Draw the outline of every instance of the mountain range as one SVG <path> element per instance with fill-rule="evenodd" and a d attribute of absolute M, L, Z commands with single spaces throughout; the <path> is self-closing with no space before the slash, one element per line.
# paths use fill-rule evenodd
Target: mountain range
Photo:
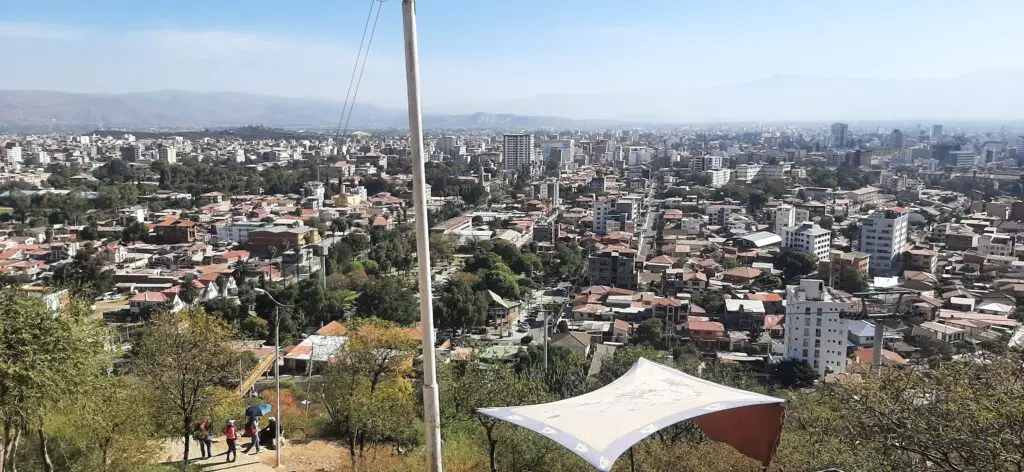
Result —
<path fill-rule="evenodd" d="M 338 126 L 343 108 L 343 103 L 328 100 L 278 97 L 226 92 L 205 93 L 173 90 L 119 94 L 92 94 L 40 91 L 0 90 L 0 126 L 13 129 L 46 126 L 93 128 L 178 128 L 223 127 L 253 124 L 277 127 L 333 128 Z M 486 113 L 424 114 L 424 126 L 432 128 L 505 129 L 553 127 L 582 127 L 613 123 L 596 120 L 576 120 L 557 117 Z M 361 127 L 383 128 L 408 126 L 406 110 L 384 108 L 364 103 L 356 103 L 349 119 L 349 130 Z"/>
<path fill-rule="evenodd" d="M 589 128 L 658 123 L 743 122 L 795 122 L 935 120 L 946 123 L 976 121 L 1024 121 L 1024 68 L 985 69 L 957 77 L 925 79 L 880 79 L 838 78 L 780 75 L 722 86 L 661 90 L 635 89 L 613 94 L 545 94 L 498 100 L 488 103 L 455 103 L 425 106 L 424 124 L 426 128 L 477 129 Z M 116 94 L 97 94 L 12 90 L 0 92 L 0 129 L 51 127 L 137 128 L 185 128 L 260 125 L 278 127 L 335 129 L 343 108 L 342 102 L 309 98 L 292 98 L 225 92 L 196 92 L 173 90 Z M 407 127 L 406 111 L 357 102 L 350 119 L 349 129 Z"/>

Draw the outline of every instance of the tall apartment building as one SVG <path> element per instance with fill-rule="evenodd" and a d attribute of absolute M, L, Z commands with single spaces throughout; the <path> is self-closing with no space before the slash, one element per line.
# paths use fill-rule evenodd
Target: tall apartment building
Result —
<path fill-rule="evenodd" d="M 898 129 L 894 129 L 890 135 L 890 146 L 897 149 L 902 149 L 905 141 L 903 133 Z"/>
<path fill-rule="evenodd" d="M 534 151 L 534 137 L 529 134 L 505 134 L 503 138 L 503 147 L 502 151 L 503 167 L 506 172 L 512 172 L 531 167 L 534 163 L 535 152 Z"/>
<path fill-rule="evenodd" d="M 834 123 L 831 127 L 831 139 L 832 147 L 843 149 L 849 147 L 850 143 L 849 136 L 849 126 L 845 123 Z"/>
<path fill-rule="evenodd" d="M 710 170 L 718 170 L 723 168 L 723 156 L 699 156 L 697 157 L 693 157 L 690 162 L 690 170 L 693 172 L 702 172 Z"/>
<path fill-rule="evenodd" d="M 708 185 L 713 188 L 719 188 L 728 184 L 732 175 L 732 171 L 728 169 L 718 169 L 716 170 L 707 170 L 703 172 L 708 178 Z"/>
<path fill-rule="evenodd" d="M 596 234 L 603 235 L 615 231 L 624 231 L 626 227 L 626 223 L 634 218 L 636 211 L 636 202 L 631 199 L 600 198 L 594 202 L 593 209 L 593 222 L 592 226 L 593 230 Z"/>
<path fill-rule="evenodd" d="M 784 235 L 782 235 L 784 247 L 797 251 L 815 255 L 819 261 L 824 261 L 829 259 L 829 253 L 831 242 L 831 231 L 822 228 L 811 222 L 804 222 L 799 226 L 784 229 Z"/>
<path fill-rule="evenodd" d="M 977 156 L 973 150 L 962 150 L 958 151 L 949 151 L 949 162 L 956 167 L 973 167 L 977 162 Z"/>
<path fill-rule="evenodd" d="M 142 154 L 142 150 L 140 146 L 132 144 L 134 145 L 130 145 L 124 146 L 120 149 L 121 155 L 121 159 L 129 161 L 137 161 L 141 159 Z"/>
<path fill-rule="evenodd" d="M 906 208 L 895 207 L 887 209 L 878 210 L 860 219 L 861 225 L 859 250 L 871 255 L 870 267 L 872 272 L 885 273 L 892 273 L 900 270 L 899 257 L 907 241 L 908 229 L 908 216 Z"/>
<path fill-rule="evenodd" d="M 169 164 L 174 164 L 177 162 L 176 153 L 176 149 L 172 147 L 163 146 L 158 149 L 158 159 Z"/>
<path fill-rule="evenodd" d="M 603 285 L 620 288 L 635 289 L 638 284 L 638 274 L 636 268 L 636 250 L 622 246 L 609 246 L 593 252 L 588 258 L 589 280 L 590 285 Z"/>
<path fill-rule="evenodd" d="M 840 297 L 821 280 L 803 279 L 796 285 L 786 286 L 786 321 L 784 329 L 784 350 L 786 359 L 795 359 L 805 362 L 823 376 L 830 372 L 844 372 L 846 363 L 847 329 L 845 320 L 840 317 L 841 312 L 859 310 L 857 303 Z"/>
<path fill-rule="evenodd" d="M 15 162 L 19 163 L 23 161 L 23 155 L 21 147 L 14 143 L 8 143 L 2 150 L 2 157 L 5 162 L 15 163 Z"/>
<path fill-rule="evenodd" d="M 651 154 L 650 149 L 640 146 L 631 146 L 623 150 L 629 166 L 638 166 L 647 164 L 650 160 Z"/>
<path fill-rule="evenodd" d="M 787 229 L 796 226 L 796 209 L 790 205 L 779 205 L 774 211 L 774 215 L 775 219 L 773 232 L 783 237 Z"/>

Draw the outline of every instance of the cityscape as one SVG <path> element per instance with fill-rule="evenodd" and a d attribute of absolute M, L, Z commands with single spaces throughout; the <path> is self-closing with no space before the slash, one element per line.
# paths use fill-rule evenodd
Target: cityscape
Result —
<path fill-rule="evenodd" d="M 255 29 L 286 9 L 261 5 L 234 14 L 254 28 L 231 32 L 169 29 L 172 24 L 232 16 L 187 0 L 173 13 L 155 5 L 123 17 L 101 4 L 102 18 L 56 0 L 51 17 L 21 5 L 0 26 L 0 40 L 11 41 L 10 70 L 0 85 L 0 472 L 396 471 L 894 471 L 985 472 L 1024 469 L 1024 122 L 1017 80 L 1024 76 L 1000 51 L 1011 32 L 936 48 L 921 58 L 919 33 L 890 57 L 855 65 L 842 37 L 788 31 L 764 40 L 764 51 L 735 53 L 758 70 L 742 76 L 719 59 L 756 39 L 744 29 L 758 18 L 788 21 L 797 4 L 732 13 L 737 39 L 727 42 L 703 24 L 663 38 L 707 35 L 707 50 L 692 51 L 693 76 L 651 30 L 670 28 L 665 17 L 693 14 L 691 23 L 722 21 L 726 14 L 656 1 L 625 13 L 622 27 L 577 26 L 542 18 L 522 31 L 551 33 L 544 39 L 481 34 L 489 19 L 512 12 L 510 5 L 467 7 L 373 0 L 355 7 L 323 4 L 303 37 Z M 946 5 L 926 13 L 896 5 L 861 47 L 878 49 L 920 14 L 939 25 L 968 13 L 964 6 Z M 69 62 L 84 44 L 99 48 L 79 78 L 58 76 L 38 56 Z M 799 39 L 805 57 L 836 49 L 817 66 L 758 57 Z M 356 58 L 341 71 L 323 75 L 305 53 L 335 48 Z M 565 20 L 606 21 L 604 14 L 570 11 L 572 6 L 534 4 Z M 351 44 L 330 42 L 329 16 L 341 13 Z M 417 14 L 422 16 L 424 106 L 420 98 Z M 237 77 L 263 56 L 266 76 L 246 82 Z M 851 21 L 868 13 L 840 8 Z M 152 53 L 175 70 L 154 67 Z"/>

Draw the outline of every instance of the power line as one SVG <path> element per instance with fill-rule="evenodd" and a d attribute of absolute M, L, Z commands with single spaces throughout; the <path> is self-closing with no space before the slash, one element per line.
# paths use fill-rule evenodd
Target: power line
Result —
<path fill-rule="evenodd" d="M 338 141 L 340 137 L 341 128 L 346 115 L 346 111 L 349 106 L 349 100 L 361 57 L 363 53 L 363 47 L 366 39 L 366 35 L 369 28 L 370 19 L 372 15 L 374 5 L 377 0 L 371 0 L 369 10 L 364 25 L 364 27 L 352 72 L 348 89 L 343 103 L 343 107 L 335 133 L 335 140 Z"/>
<path fill-rule="evenodd" d="M 375 0 L 378 4 L 377 12 L 371 29 L 365 52 L 363 55 L 363 62 L 360 68 L 358 77 L 356 81 L 351 104 L 348 108 L 348 115 L 345 120 L 343 134 L 347 134 L 349 123 L 356 100 L 365 68 L 369 53 L 374 37 L 377 24 L 384 0 Z"/>

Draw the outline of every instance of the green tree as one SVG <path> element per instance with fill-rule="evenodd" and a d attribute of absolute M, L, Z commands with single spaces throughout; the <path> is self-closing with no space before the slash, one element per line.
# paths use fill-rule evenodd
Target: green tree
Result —
<path fill-rule="evenodd" d="M 480 408 L 524 405 L 542 402 L 550 398 L 541 385 L 533 381 L 527 376 L 517 375 L 512 368 L 502 365 L 484 365 L 477 362 L 471 362 L 458 370 L 447 366 L 439 370 L 439 384 L 441 388 L 442 414 L 442 423 L 451 424 L 466 422 L 474 422 L 482 428 L 486 439 L 490 472 L 497 472 L 499 442 L 515 427 L 501 420 L 477 412 Z"/>
<path fill-rule="evenodd" d="M 133 221 L 123 228 L 121 239 L 123 242 L 128 243 L 139 241 L 146 241 L 149 232 L 143 223 L 137 221 Z"/>
<path fill-rule="evenodd" d="M 48 429 L 55 430 L 62 444 L 73 444 L 82 455 L 80 460 L 89 470 L 124 471 L 139 470 L 146 465 L 157 451 L 153 439 L 157 431 L 155 427 L 156 414 L 146 396 L 147 386 L 141 384 L 138 378 L 131 376 L 95 376 L 82 388 L 82 393 L 66 399 L 60 406 L 61 414 L 51 421 Z"/>
<path fill-rule="evenodd" d="M 719 292 L 709 291 L 705 291 L 695 295 L 691 298 L 691 302 L 695 305 L 703 308 L 708 315 L 715 315 L 724 314 L 725 308 L 725 302 L 724 298 Z"/>
<path fill-rule="evenodd" d="M 56 267 L 50 283 L 55 286 L 69 289 L 75 295 L 88 299 L 92 299 L 101 294 L 112 289 L 113 283 L 110 272 L 104 269 L 104 262 L 98 255 L 96 248 L 90 244 L 86 245 L 78 251 L 70 262 L 64 263 Z"/>
<path fill-rule="evenodd" d="M 776 268 L 782 271 L 785 278 L 790 279 L 797 277 L 808 275 L 816 269 L 817 263 L 817 258 L 813 254 L 795 251 L 785 247 L 775 258 L 775 264 Z"/>
<path fill-rule="evenodd" d="M 851 293 L 857 293 L 866 291 L 870 286 L 866 275 L 861 271 L 854 267 L 848 267 L 843 268 L 840 272 L 836 285 L 841 290 Z"/>
<path fill-rule="evenodd" d="M 657 348 L 661 345 L 661 341 L 664 330 L 664 326 L 660 319 L 654 318 L 650 318 L 638 324 L 630 339 L 638 344 L 646 345 Z"/>
<path fill-rule="evenodd" d="M 409 325 L 415 323 L 419 318 L 418 302 L 413 293 L 399 277 L 393 276 L 371 277 L 363 287 L 356 304 L 356 315 L 362 317 L 377 317 L 403 325 Z"/>
<path fill-rule="evenodd" d="M 452 262 L 453 258 L 458 247 L 458 243 L 457 239 L 450 235 L 430 235 L 430 252 L 432 263 L 448 264 Z"/>
<path fill-rule="evenodd" d="M 225 322 L 206 313 L 200 308 L 192 308 L 176 313 L 162 313 L 155 315 L 131 348 L 132 371 L 152 388 L 153 402 L 160 411 L 172 412 L 177 421 L 177 426 L 169 426 L 169 431 L 184 439 L 183 467 L 188 465 L 190 446 L 190 435 L 196 422 L 216 408 L 220 397 L 215 386 L 225 385 L 234 380 L 238 356 L 231 344 L 233 333 Z"/>
<path fill-rule="evenodd" d="M 1010 471 L 1024 467 L 1024 437 L 1018 433 L 1024 430 L 1024 385 L 1021 381 L 1020 371 L 1024 356 L 1018 349 L 999 355 L 982 355 L 977 362 L 949 362 L 933 370 L 919 369 L 886 369 L 881 376 L 866 376 L 860 384 L 830 385 L 826 390 L 825 401 L 832 405 L 842 405 L 834 410 L 848 434 L 843 438 L 848 445 L 862 445 L 886 450 L 891 461 L 911 461 L 912 466 L 902 470 L 943 471 Z"/>
<path fill-rule="evenodd" d="M 774 383 L 784 388 L 810 388 L 818 378 L 818 373 L 805 362 L 801 360 L 793 359 L 787 359 L 775 364 L 772 368 L 771 377 Z"/>
<path fill-rule="evenodd" d="M 3 442 L 0 446 L 0 470 L 17 470 L 16 459 L 21 438 L 36 434 L 45 470 L 55 470 L 49 456 L 48 437 L 43 430 L 48 416 L 55 412 L 58 403 L 79 393 L 86 380 L 99 371 L 104 339 L 96 324 L 88 320 L 89 309 L 82 304 L 75 302 L 63 308 L 57 316 L 40 299 L 30 297 L 20 290 L 10 288 L 0 291 L 0 345 L 5 347 L 0 350 L 0 419 L 3 429 Z"/>
<path fill-rule="evenodd" d="M 363 319 L 348 323 L 348 340 L 345 347 L 330 365 L 319 388 L 323 403 L 333 426 L 339 431 L 348 446 L 353 470 L 357 470 L 367 444 L 384 443 L 406 443 L 418 437 L 417 430 L 422 431 L 422 426 L 417 426 L 418 416 L 412 386 L 408 378 L 412 373 L 412 360 L 418 349 L 418 340 L 393 323 L 377 319 Z"/>
<path fill-rule="evenodd" d="M 434 308 L 435 323 L 439 329 L 458 330 L 464 330 L 470 327 L 482 326 L 486 322 L 489 306 L 483 292 L 476 291 L 467 283 L 455 281 L 449 281 L 443 288 L 439 296 L 435 299 Z"/>
<path fill-rule="evenodd" d="M 481 282 L 483 289 L 491 290 L 506 299 L 517 300 L 521 298 L 521 291 L 517 280 L 515 276 L 508 267 L 503 264 L 498 264 L 495 268 L 486 272 Z"/>

